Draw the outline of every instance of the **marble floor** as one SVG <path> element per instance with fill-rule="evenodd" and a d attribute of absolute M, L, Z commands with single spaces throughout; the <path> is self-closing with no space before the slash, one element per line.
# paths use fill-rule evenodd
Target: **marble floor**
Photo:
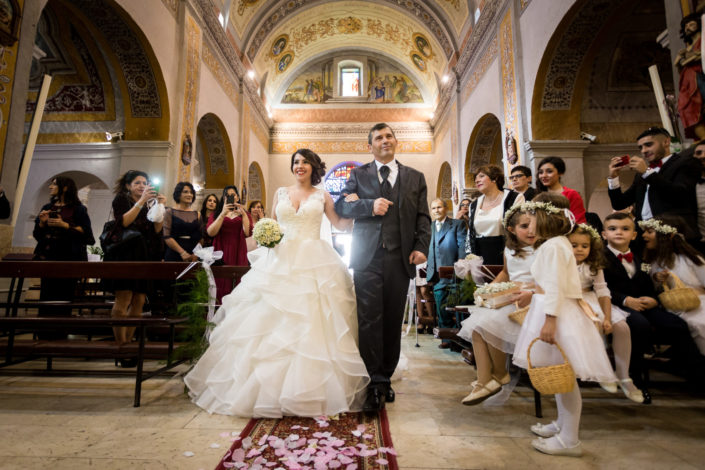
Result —
<path fill-rule="evenodd" d="M 657 469 L 666 468 L 705 468 L 705 398 L 685 393 L 673 386 L 653 389 L 654 403 L 648 406 L 633 404 L 621 396 L 610 395 L 598 388 L 585 388 L 581 433 L 585 454 L 582 458 L 552 457 L 540 454 L 531 448 L 529 426 L 537 421 L 533 414 L 533 396 L 528 388 L 519 386 L 510 393 L 497 395 L 491 403 L 470 407 L 459 405 L 475 375 L 473 369 L 463 363 L 459 354 L 436 348 L 437 341 L 426 335 L 420 337 L 420 348 L 415 347 L 413 338 L 406 338 L 403 343 L 406 366 L 395 384 L 397 401 L 387 406 L 392 434 L 401 469 L 564 468 Z M 213 469 L 230 444 L 232 434 L 237 435 L 248 420 L 207 414 L 190 404 L 179 377 L 145 381 L 141 408 L 132 408 L 133 379 L 126 378 L 12 376 L 3 371 L 0 383 L 0 469 Z M 543 401 L 546 419 L 555 419 L 555 403 L 547 396 Z M 97 362 L 81 363 L 80 367 L 113 368 L 112 364 Z M 71 366 L 71 361 L 57 362 L 56 368 Z M 31 365 L 41 369 L 41 361 Z"/>

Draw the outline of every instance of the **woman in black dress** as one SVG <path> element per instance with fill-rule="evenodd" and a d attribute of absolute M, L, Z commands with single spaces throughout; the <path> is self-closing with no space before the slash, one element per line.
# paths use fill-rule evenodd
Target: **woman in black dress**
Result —
<path fill-rule="evenodd" d="M 60 176 L 53 179 L 49 185 L 50 202 L 42 207 L 35 221 L 33 236 L 37 241 L 37 245 L 34 251 L 34 259 L 45 261 L 87 261 L 87 245 L 93 245 L 95 241 L 93 236 L 90 219 L 86 207 L 79 201 L 76 184 L 72 179 Z M 56 300 L 69 301 L 73 300 L 78 279 L 43 278 L 41 282 L 40 295 L 40 300 Z M 71 308 L 53 309 L 39 308 L 39 316 L 71 316 Z"/>
<path fill-rule="evenodd" d="M 131 170 L 119 178 L 114 189 L 115 197 L 112 203 L 113 216 L 116 222 L 116 230 L 133 230 L 141 234 L 134 242 L 130 243 L 130 248 L 119 252 L 113 256 L 106 254 L 105 261 L 157 261 L 162 259 L 162 223 L 153 223 L 147 219 L 147 203 L 153 200 L 163 203 L 166 198 L 158 194 L 150 184 L 148 175 L 143 171 Z M 115 303 L 111 313 L 113 317 L 141 316 L 147 292 L 151 290 L 152 283 L 143 280 L 121 279 L 106 283 L 106 288 L 115 292 Z M 119 344 L 130 342 L 135 331 L 135 327 L 114 327 L 115 340 Z"/>
<path fill-rule="evenodd" d="M 166 246 L 164 261 L 197 261 L 198 257 L 193 254 L 193 250 L 202 238 L 203 222 L 198 211 L 190 209 L 192 203 L 195 197 L 195 191 L 193 185 L 188 182 L 178 182 L 172 195 L 178 207 L 166 209 L 163 224 L 163 236 Z"/>
<path fill-rule="evenodd" d="M 202 246 L 207 247 L 212 246 L 213 239 L 207 234 L 206 225 L 210 215 L 214 213 L 218 205 L 219 200 L 216 194 L 211 193 L 207 195 L 203 201 L 202 206 L 200 212 L 203 225 Z"/>

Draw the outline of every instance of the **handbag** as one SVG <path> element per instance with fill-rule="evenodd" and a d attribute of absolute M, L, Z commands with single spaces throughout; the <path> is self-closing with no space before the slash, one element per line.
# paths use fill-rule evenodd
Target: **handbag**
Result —
<path fill-rule="evenodd" d="M 142 238 L 142 234 L 137 230 L 130 228 L 124 228 L 120 227 L 116 220 L 112 219 L 105 223 L 99 239 L 101 247 L 104 253 L 104 260 L 117 260 L 122 259 L 124 254 L 128 253 Z"/>
<path fill-rule="evenodd" d="M 668 278 L 663 283 L 664 292 L 658 295 L 660 303 L 669 311 L 674 312 L 678 312 L 694 310 L 700 306 L 700 299 L 696 290 L 683 283 L 675 274 L 671 272 Z M 673 287 L 668 284 L 671 279 Z"/>

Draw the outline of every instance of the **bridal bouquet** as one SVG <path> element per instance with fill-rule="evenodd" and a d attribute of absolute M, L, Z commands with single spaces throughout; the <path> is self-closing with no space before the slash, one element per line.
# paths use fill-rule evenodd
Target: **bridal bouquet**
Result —
<path fill-rule="evenodd" d="M 268 248 L 272 248 L 278 244 L 283 238 L 283 233 L 278 223 L 274 220 L 270 218 L 261 218 L 255 225 L 253 231 L 253 237 L 259 246 L 263 246 Z"/>

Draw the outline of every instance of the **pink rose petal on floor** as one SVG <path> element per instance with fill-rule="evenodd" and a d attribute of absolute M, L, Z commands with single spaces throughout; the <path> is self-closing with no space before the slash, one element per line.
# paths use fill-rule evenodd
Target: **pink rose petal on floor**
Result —
<path fill-rule="evenodd" d="M 389 462 L 385 459 L 381 458 L 377 459 L 376 458 L 375 462 L 381 465 L 387 465 L 388 463 Z"/>
<path fill-rule="evenodd" d="M 363 432 L 365 431 L 367 426 L 363 424 L 359 424 L 356 429 L 358 431 Z"/>
<path fill-rule="evenodd" d="M 259 455 L 262 453 L 257 449 L 253 448 L 247 453 L 246 458 L 250 459 L 251 458 Z"/>
<path fill-rule="evenodd" d="M 231 460 L 234 462 L 243 462 L 245 458 L 245 453 L 244 449 L 240 448 L 234 450 L 232 456 Z"/>
<path fill-rule="evenodd" d="M 291 429 L 299 429 L 302 427 L 299 425 L 295 425 L 291 426 Z"/>
<path fill-rule="evenodd" d="M 231 433 L 227 432 L 222 432 L 221 434 L 220 432 L 220 437 L 224 438 L 232 436 L 231 435 Z"/>
<path fill-rule="evenodd" d="M 251 447 L 252 445 L 252 438 L 250 437 L 246 437 L 246 438 L 242 440 L 242 447 L 243 449 L 247 449 Z"/>
<path fill-rule="evenodd" d="M 266 434 L 262 436 L 258 442 L 258 446 L 259 444 L 260 446 L 266 443 L 269 436 Z"/>
<path fill-rule="evenodd" d="M 373 438 L 374 437 L 370 434 L 363 434 L 362 438 L 368 440 Z"/>
<path fill-rule="evenodd" d="M 342 440 L 338 439 L 334 441 L 333 441 L 331 445 L 336 446 L 334 447 L 339 447 L 344 445 L 346 443 Z"/>
<path fill-rule="evenodd" d="M 341 463 L 346 465 L 354 462 L 354 460 L 349 457 L 345 455 L 342 454 L 337 456 L 338 461 L 342 462 Z"/>
<path fill-rule="evenodd" d="M 183 454 L 185 457 L 191 457 L 195 455 L 194 452 L 190 451 L 187 451 L 183 452 Z"/>
<path fill-rule="evenodd" d="M 233 468 L 237 465 L 235 463 L 229 462 L 224 462 L 222 463 L 223 467 L 228 468 Z"/>
<path fill-rule="evenodd" d="M 335 460 L 331 460 L 333 461 L 328 462 L 327 466 L 329 467 L 327 468 L 340 468 L 342 465 L 339 461 Z"/>
<path fill-rule="evenodd" d="M 219 448 L 221 447 L 220 444 L 215 443 L 211 443 L 210 446 L 210 448 L 216 449 L 214 448 Z"/>
<path fill-rule="evenodd" d="M 357 470 L 358 467 L 357 464 L 353 463 L 353 464 L 348 465 L 345 470 Z"/>

